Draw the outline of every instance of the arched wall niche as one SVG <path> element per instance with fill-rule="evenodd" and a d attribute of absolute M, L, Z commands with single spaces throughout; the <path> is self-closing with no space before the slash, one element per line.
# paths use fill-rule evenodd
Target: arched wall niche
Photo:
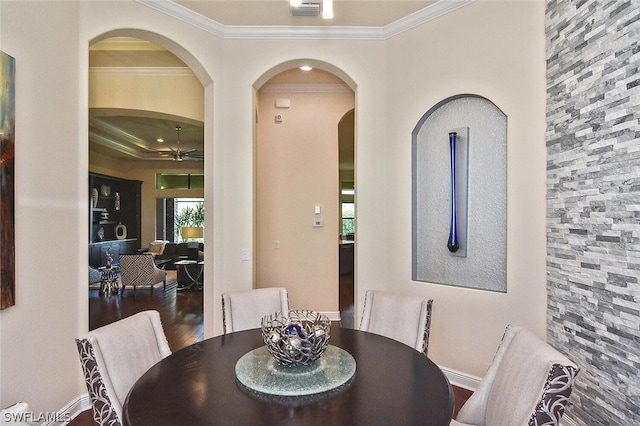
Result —
<path fill-rule="evenodd" d="M 492 101 L 481 96 L 470 94 L 460 94 L 440 101 L 423 115 L 412 132 L 412 280 L 500 292 L 507 292 L 507 221 L 507 117 Z M 447 247 L 452 223 L 452 185 L 450 132 L 457 132 L 456 155 L 456 171 L 458 232 L 464 251 L 453 252 Z"/>

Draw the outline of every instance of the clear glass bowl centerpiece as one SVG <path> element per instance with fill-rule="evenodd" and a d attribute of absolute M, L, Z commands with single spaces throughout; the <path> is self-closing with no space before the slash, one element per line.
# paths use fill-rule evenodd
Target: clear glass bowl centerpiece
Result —
<path fill-rule="evenodd" d="M 311 365 L 324 353 L 328 345 L 330 334 L 330 321 L 327 316 L 310 310 L 290 310 L 287 315 L 280 313 L 264 316 L 261 323 L 262 335 L 268 351 L 277 361 L 281 365 L 290 367 Z"/>

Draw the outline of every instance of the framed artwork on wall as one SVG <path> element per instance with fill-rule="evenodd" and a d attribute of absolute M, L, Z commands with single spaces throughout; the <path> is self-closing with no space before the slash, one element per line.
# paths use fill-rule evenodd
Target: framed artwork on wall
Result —
<path fill-rule="evenodd" d="M 15 152 L 14 148 L 15 140 L 15 59 L 0 51 L 0 310 L 15 305 L 15 231 L 14 166 Z"/>

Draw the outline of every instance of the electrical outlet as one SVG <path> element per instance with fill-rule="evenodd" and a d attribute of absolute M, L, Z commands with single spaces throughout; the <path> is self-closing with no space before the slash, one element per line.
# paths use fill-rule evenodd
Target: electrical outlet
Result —
<path fill-rule="evenodd" d="M 241 249 L 241 261 L 249 261 L 249 250 L 248 248 L 245 248 Z"/>

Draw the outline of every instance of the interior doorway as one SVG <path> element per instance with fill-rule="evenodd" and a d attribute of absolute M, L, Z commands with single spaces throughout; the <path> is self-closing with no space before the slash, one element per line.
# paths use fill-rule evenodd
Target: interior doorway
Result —
<path fill-rule="evenodd" d="M 163 197 L 194 197 L 202 200 L 204 196 L 205 158 L 204 124 L 205 120 L 205 88 L 212 84 L 209 77 L 190 54 L 184 50 L 173 52 L 156 43 L 169 42 L 163 36 L 136 30 L 123 30 L 111 32 L 93 40 L 89 48 L 89 171 L 142 183 L 143 189 L 136 201 L 136 211 L 142 230 L 130 245 L 127 254 L 139 254 L 146 251 L 156 237 L 156 199 Z M 177 302 L 185 299 L 177 289 L 179 272 L 156 262 L 156 266 L 167 271 L 166 285 L 153 285 L 151 292 L 138 292 L 138 299 L 148 296 L 149 308 L 165 300 L 176 311 L 171 315 L 182 316 Z M 114 314 L 106 317 L 105 321 L 118 320 L 133 301 L 128 299 L 129 288 L 122 293 L 100 298 L 98 304 L 89 303 L 90 317 L 94 308 L 116 307 Z M 185 176 L 190 179 L 188 187 L 166 187 L 157 180 L 160 174 L 178 181 Z M 201 329 L 204 324 L 204 313 L 200 303 L 198 319 Z M 182 55 L 191 64 L 197 67 L 193 71 L 178 55 Z M 200 185 L 192 185 L 195 178 Z"/>
<path fill-rule="evenodd" d="M 345 114 L 338 124 L 339 146 L 340 205 L 340 224 L 339 267 L 339 307 L 342 326 L 348 328 L 355 328 L 355 257 L 356 239 L 356 208 L 354 163 L 355 165 L 355 109 Z"/>
<path fill-rule="evenodd" d="M 349 177 L 345 178 L 341 169 L 348 161 L 341 154 L 341 134 L 346 127 L 339 125 L 346 115 L 352 117 L 355 106 L 355 93 L 353 88 L 328 65 L 315 63 L 311 71 L 303 71 L 295 61 L 275 72 L 270 72 L 264 82 L 256 87 L 255 160 L 255 287 L 287 286 L 291 308 L 310 309 L 328 314 L 332 320 L 340 320 L 340 248 L 347 237 L 342 235 L 341 181 L 346 180 L 353 182 L 353 118 L 350 125 L 351 160 Z"/>

